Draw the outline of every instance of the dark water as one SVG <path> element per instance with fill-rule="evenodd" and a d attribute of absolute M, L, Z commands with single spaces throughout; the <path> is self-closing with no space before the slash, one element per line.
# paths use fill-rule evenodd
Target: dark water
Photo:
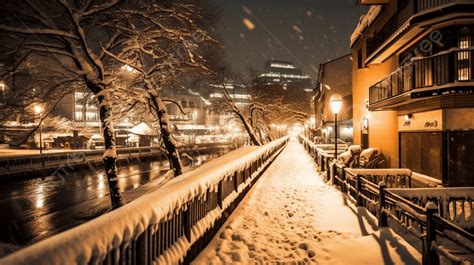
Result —
<path fill-rule="evenodd" d="M 0 242 L 9 243 L 20 246 L 42 239 L 87 221 L 83 214 L 100 203 L 108 202 L 108 191 L 107 180 L 102 169 L 90 167 L 67 172 L 61 176 L 47 176 L 43 178 L 37 178 L 8 183 L 0 183 Z M 120 165 L 118 172 L 120 190 L 125 193 L 129 192 L 144 193 L 153 188 L 157 188 L 163 180 L 163 176 L 169 169 L 168 161 L 150 161 L 140 162 L 136 161 Z M 194 167 L 220 154 L 211 155 L 198 156 L 194 158 Z"/>

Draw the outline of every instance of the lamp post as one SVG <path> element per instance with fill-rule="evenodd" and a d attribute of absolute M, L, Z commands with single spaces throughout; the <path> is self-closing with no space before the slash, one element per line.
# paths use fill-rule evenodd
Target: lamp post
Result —
<path fill-rule="evenodd" d="M 43 168 L 44 166 L 43 152 L 42 135 L 42 129 L 41 118 L 41 114 L 43 111 L 43 109 L 41 105 L 35 105 L 34 107 L 34 111 L 38 118 L 39 133 L 40 147 L 40 152 L 42 164 Z"/>
<path fill-rule="evenodd" d="M 335 159 L 337 159 L 337 139 L 338 135 L 337 118 L 338 113 L 339 113 L 342 106 L 342 96 L 339 94 L 334 94 L 330 97 L 330 101 L 331 109 L 335 116 Z"/>

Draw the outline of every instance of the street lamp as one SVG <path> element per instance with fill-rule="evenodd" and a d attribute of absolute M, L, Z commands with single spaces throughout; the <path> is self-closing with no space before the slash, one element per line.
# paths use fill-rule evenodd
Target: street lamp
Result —
<path fill-rule="evenodd" d="M 336 93 L 337 94 L 333 94 L 330 98 L 330 103 L 331 109 L 335 116 L 335 159 L 337 159 L 337 139 L 338 135 L 337 120 L 337 116 L 341 109 L 342 105 L 342 97 L 341 95 Z"/>
<path fill-rule="evenodd" d="M 43 107 L 40 105 L 35 105 L 34 107 L 34 111 L 37 116 L 39 121 L 38 122 L 39 129 L 40 147 L 40 152 L 42 163 L 43 168 L 44 166 L 43 152 L 42 135 L 41 116 L 41 115 L 43 111 Z"/>

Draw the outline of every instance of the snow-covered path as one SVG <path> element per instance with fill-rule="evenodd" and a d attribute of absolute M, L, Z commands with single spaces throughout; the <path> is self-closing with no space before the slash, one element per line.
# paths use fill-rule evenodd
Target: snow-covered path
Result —
<path fill-rule="evenodd" d="M 338 190 L 324 183 L 317 173 L 314 162 L 297 141 L 293 139 L 264 174 L 240 205 L 229 218 L 208 246 L 195 260 L 195 264 L 239 263 L 243 264 L 266 263 L 363 264 L 419 264 L 422 256 L 389 228 L 377 232 L 374 221 L 362 208 L 358 209 L 351 205 Z"/>

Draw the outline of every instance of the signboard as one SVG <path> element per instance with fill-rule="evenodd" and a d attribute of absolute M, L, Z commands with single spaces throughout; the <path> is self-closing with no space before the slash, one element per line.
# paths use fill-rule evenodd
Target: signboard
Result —
<path fill-rule="evenodd" d="M 398 128 L 400 132 L 407 131 L 439 131 L 443 130 L 444 126 L 443 111 L 441 110 L 434 110 L 436 111 L 431 111 L 416 113 L 409 115 L 398 116 Z"/>

